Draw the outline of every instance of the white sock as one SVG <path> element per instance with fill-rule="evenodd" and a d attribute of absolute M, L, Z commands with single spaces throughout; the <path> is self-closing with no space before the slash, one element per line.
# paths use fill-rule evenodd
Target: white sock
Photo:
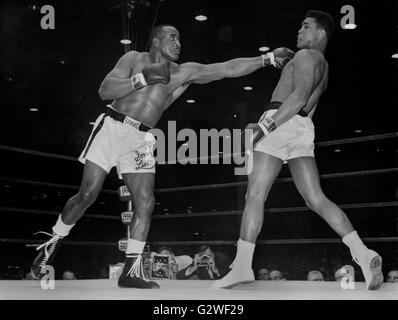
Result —
<path fill-rule="evenodd" d="M 61 214 L 60 214 L 56 223 L 53 227 L 52 229 L 54 233 L 62 237 L 63 237 L 67 236 L 72 228 L 75 224 L 69 225 L 67 225 L 63 223 L 61 218 Z"/>
<path fill-rule="evenodd" d="M 134 254 L 134 253 L 138 254 L 142 254 L 146 243 L 138 240 L 130 239 L 129 237 L 127 247 L 126 254 Z"/>
<path fill-rule="evenodd" d="M 234 267 L 242 266 L 244 267 L 248 267 L 250 270 L 252 267 L 252 261 L 255 247 L 255 243 L 253 243 L 240 239 L 239 238 L 237 245 L 237 251 L 236 256 L 234 262 Z"/>
<path fill-rule="evenodd" d="M 362 254 L 367 248 L 362 241 L 355 230 L 342 238 L 343 243 L 347 245 L 349 247 L 351 254 L 354 258 L 356 258 Z"/>

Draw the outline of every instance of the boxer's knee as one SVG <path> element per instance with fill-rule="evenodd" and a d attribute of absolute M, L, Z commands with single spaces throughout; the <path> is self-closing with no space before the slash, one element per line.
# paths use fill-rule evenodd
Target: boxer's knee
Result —
<path fill-rule="evenodd" d="M 317 191 L 319 192 L 314 192 L 304 195 L 303 197 L 307 207 L 311 210 L 319 214 L 322 214 L 325 203 L 328 200 L 322 191 Z"/>
<path fill-rule="evenodd" d="M 245 195 L 245 198 L 246 202 L 264 202 L 266 199 L 269 191 L 264 188 L 265 187 L 260 186 L 256 186 L 254 187 L 249 187 Z"/>
<path fill-rule="evenodd" d="M 141 209 L 142 211 L 146 212 L 150 211 L 151 213 L 155 205 L 155 198 L 153 192 L 147 192 L 143 190 L 137 193 L 134 199 L 136 209 L 137 207 Z"/>
<path fill-rule="evenodd" d="M 98 195 L 98 190 L 97 190 L 94 188 L 83 188 L 85 189 L 81 189 L 78 194 L 78 198 L 80 203 L 86 205 L 90 205 L 94 203 Z"/>

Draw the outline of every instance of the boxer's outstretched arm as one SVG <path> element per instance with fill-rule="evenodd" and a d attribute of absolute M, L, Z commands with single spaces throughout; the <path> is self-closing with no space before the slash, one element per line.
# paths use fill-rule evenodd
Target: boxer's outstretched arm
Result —
<path fill-rule="evenodd" d="M 239 77 L 242 76 L 247 75 L 263 67 L 264 65 L 264 61 L 262 55 L 257 57 L 247 58 L 239 58 L 231 60 L 222 63 L 206 64 L 208 65 L 190 62 L 180 65 L 181 70 L 186 76 L 187 81 L 194 83 L 201 84 L 207 83 L 225 78 Z"/>
<path fill-rule="evenodd" d="M 290 119 L 300 111 L 304 107 L 305 107 L 313 91 L 316 87 L 318 83 L 316 83 L 316 76 L 317 60 L 306 50 L 302 50 L 295 54 L 293 61 L 293 91 L 283 103 L 278 110 L 271 116 L 277 126 L 279 126 Z"/>
<path fill-rule="evenodd" d="M 114 68 L 111 72 L 109 72 L 101 84 L 99 91 L 99 95 L 102 100 L 112 100 L 121 98 L 131 93 L 133 89 L 130 78 L 130 71 L 133 64 L 136 56 L 136 52 L 132 51 L 128 52 L 119 59 Z"/>

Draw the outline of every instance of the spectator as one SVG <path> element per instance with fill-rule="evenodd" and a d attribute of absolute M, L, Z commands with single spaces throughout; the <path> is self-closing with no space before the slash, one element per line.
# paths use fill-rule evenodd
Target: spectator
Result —
<path fill-rule="evenodd" d="M 32 274 L 31 272 L 30 272 L 26 274 L 24 280 L 35 280 L 35 279 Z"/>
<path fill-rule="evenodd" d="M 193 260 L 190 256 L 186 255 L 176 256 L 175 255 L 172 249 L 168 247 L 162 247 L 158 250 L 158 254 L 163 255 L 167 255 L 171 256 L 171 260 L 177 264 L 177 271 L 179 271 L 183 269 L 185 269 L 192 264 Z"/>
<path fill-rule="evenodd" d="M 223 252 L 219 251 L 215 251 L 214 253 L 215 257 L 215 264 L 221 276 L 222 277 L 226 275 L 230 270 L 230 266 L 232 262 L 232 261 L 231 257 L 227 254 Z"/>
<path fill-rule="evenodd" d="M 324 281 L 324 279 L 323 275 L 320 271 L 316 270 L 311 270 L 307 275 L 307 280 L 310 281 Z"/>
<path fill-rule="evenodd" d="M 76 280 L 75 274 L 71 271 L 68 270 L 64 271 L 64 272 L 62 276 L 62 280 Z"/>
<path fill-rule="evenodd" d="M 260 268 L 258 271 L 258 280 L 270 280 L 270 273 L 268 269 L 266 268 Z"/>
<path fill-rule="evenodd" d="M 386 281 L 388 283 L 398 283 L 398 270 L 392 270 L 387 274 Z"/>
<path fill-rule="evenodd" d="M 180 270 L 177 274 L 177 279 L 187 279 L 194 280 L 192 279 L 208 280 L 212 280 L 221 278 L 220 272 L 216 266 L 215 261 L 215 255 L 210 247 L 206 245 L 199 248 L 193 259 L 193 262 L 187 268 Z"/>
<path fill-rule="evenodd" d="M 271 271 L 269 276 L 270 280 L 287 280 L 285 279 L 284 278 L 282 272 L 281 272 L 278 270 L 273 270 Z"/>

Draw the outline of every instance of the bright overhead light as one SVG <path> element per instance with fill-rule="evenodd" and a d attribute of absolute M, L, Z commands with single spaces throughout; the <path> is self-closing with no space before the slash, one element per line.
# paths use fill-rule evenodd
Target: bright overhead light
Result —
<path fill-rule="evenodd" d="M 127 39 L 123 39 L 119 41 L 123 44 L 126 44 L 127 45 L 132 43 L 131 40 Z"/>
<path fill-rule="evenodd" d="M 190 104 L 195 103 L 195 100 L 193 99 L 187 99 L 186 102 L 188 103 L 192 103 Z"/>
<path fill-rule="evenodd" d="M 357 28 L 357 25 L 352 23 L 350 23 L 345 25 L 344 24 L 343 29 L 348 30 L 352 30 Z"/>
<path fill-rule="evenodd" d="M 93 125 L 95 124 L 95 122 L 91 122 L 88 124 Z"/>
<path fill-rule="evenodd" d="M 253 87 L 249 86 L 246 86 L 242 88 L 245 89 L 243 90 L 249 91 L 253 90 Z"/>
<path fill-rule="evenodd" d="M 40 110 L 37 108 L 32 108 L 34 107 L 28 109 L 32 112 L 36 112 Z"/>
<path fill-rule="evenodd" d="M 341 152 L 341 149 L 335 149 L 334 152 L 339 153 L 337 152 Z"/>
<path fill-rule="evenodd" d="M 260 52 L 266 52 L 270 50 L 270 48 L 265 46 L 263 46 L 258 49 Z"/>
<path fill-rule="evenodd" d="M 196 16 L 195 15 L 195 20 L 200 21 L 200 22 L 205 21 L 207 20 L 207 16 L 201 14 Z"/>
<path fill-rule="evenodd" d="M 362 130 L 358 129 L 354 131 L 356 132 L 354 133 L 362 133 Z"/>
<path fill-rule="evenodd" d="M 391 57 L 395 59 L 398 59 L 398 53 L 396 53 L 391 56 Z"/>

